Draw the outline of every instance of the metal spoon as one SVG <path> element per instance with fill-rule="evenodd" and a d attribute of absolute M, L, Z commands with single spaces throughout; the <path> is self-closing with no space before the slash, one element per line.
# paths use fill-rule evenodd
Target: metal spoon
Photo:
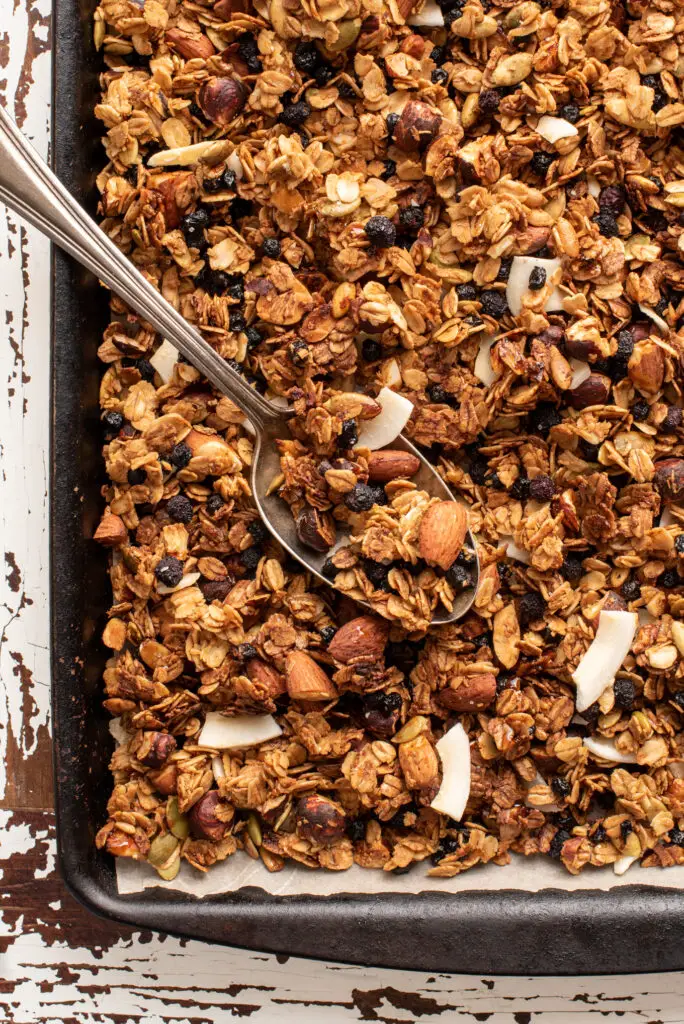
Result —
<path fill-rule="evenodd" d="M 155 289 L 76 202 L 27 141 L 0 106 L 0 199 L 51 239 L 94 274 L 167 339 L 219 390 L 236 403 L 250 420 L 256 432 L 250 481 L 255 504 L 266 525 L 286 550 L 322 581 L 332 585 L 320 572 L 328 553 L 319 554 L 303 546 L 297 536 L 293 517 L 287 504 L 275 494 L 268 495 L 268 487 L 280 471 L 279 455 L 274 441 L 290 437 L 286 414 L 262 398 Z M 453 500 L 453 495 L 442 479 L 414 446 L 401 435 L 392 442 L 392 448 L 410 452 L 419 458 L 421 466 L 412 479 L 418 487 L 443 500 Z M 432 621 L 435 626 L 459 619 L 472 606 L 479 577 L 478 551 L 469 531 L 466 544 L 475 552 L 475 585 L 456 596 L 452 613 L 436 614 Z"/>

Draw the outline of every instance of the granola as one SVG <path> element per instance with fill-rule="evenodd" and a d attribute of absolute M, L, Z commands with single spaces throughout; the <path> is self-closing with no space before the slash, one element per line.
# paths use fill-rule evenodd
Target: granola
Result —
<path fill-rule="evenodd" d="M 294 407 L 293 438 L 280 446 L 282 476 L 274 483 L 308 544 L 329 554 L 329 588 L 287 558 L 254 512 L 248 480 L 253 437 L 242 413 L 114 296 L 101 349 L 106 508 L 94 539 L 111 550 L 112 603 L 104 632 L 106 709 L 120 721 L 108 815 L 96 843 L 114 855 L 148 861 L 164 880 L 174 878 L 183 859 L 201 872 L 241 850 L 276 872 L 290 859 L 312 868 L 405 870 L 423 860 L 442 878 L 518 854 L 552 856 L 568 869 L 684 864 L 684 267 L 684 19 L 677 3 L 586 0 L 239 0 L 101 0 L 93 30 L 104 61 L 99 105 L 107 164 L 98 176 L 103 229 L 170 302 L 268 399 Z M 363 443 L 384 387 L 412 403 L 405 432 L 443 474 L 477 539 L 481 578 L 472 610 L 456 624 L 430 628 L 431 616 L 469 582 L 470 549 L 426 556 L 420 533 L 446 511 L 411 481 L 416 467 L 388 442 L 376 449 Z M 625 613 L 635 629 L 619 670 L 580 714 L 574 677 L 607 614 Z M 446 781 L 438 744 L 458 725 L 466 732 L 470 759 L 467 803 L 458 820 L 432 806 Z"/>

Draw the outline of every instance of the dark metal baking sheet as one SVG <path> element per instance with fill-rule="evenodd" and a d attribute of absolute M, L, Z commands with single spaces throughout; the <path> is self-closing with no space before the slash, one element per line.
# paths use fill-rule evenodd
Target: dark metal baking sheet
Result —
<path fill-rule="evenodd" d="M 72 893 L 94 912 L 144 928 L 255 949 L 364 964 L 441 972 L 538 975 L 664 971 L 684 968 L 684 893 L 632 885 L 613 892 L 471 892 L 461 895 L 306 897 L 275 898 L 253 888 L 199 900 L 168 891 L 148 890 L 138 895 L 119 896 L 116 889 L 113 859 L 94 850 L 94 834 L 104 819 L 110 780 L 107 764 L 111 743 L 101 702 L 100 679 L 104 658 L 99 638 L 109 592 L 103 555 L 89 539 L 100 516 L 102 475 L 97 399 L 100 371 L 96 354 L 107 306 L 97 281 L 59 252 L 54 253 L 53 329 L 51 591 L 54 754 L 59 852 L 62 873 Z M 103 161 L 99 126 L 91 113 L 97 97 L 100 61 L 91 44 L 90 19 L 97 0 L 55 0 L 54 164 L 60 177 L 78 200 L 93 212 L 95 201 L 94 176 Z"/>

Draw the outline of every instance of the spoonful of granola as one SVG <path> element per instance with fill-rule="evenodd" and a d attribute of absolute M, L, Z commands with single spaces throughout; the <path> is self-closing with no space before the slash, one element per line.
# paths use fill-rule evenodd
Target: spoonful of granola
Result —
<path fill-rule="evenodd" d="M 456 501 L 440 475 L 401 433 L 413 413 L 410 401 L 386 387 L 377 396 L 312 387 L 311 395 L 294 388 L 294 407 L 284 410 L 265 400 L 153 286 L 78 205 L 0 107 L 0 198 L 95 274 L 163 338 L 149 361 L 164 384 L 173 380 L 181 354 L 247 416 L 254 434 L 250 482 L 255 504 L 266 526 L 283 547 L 315 576 L 379 614 L 411 631 L 456 620 L 471 607 L 477 587 L 480 568 L 464 505 Z M 171 416 L 168 426 L 172 445 L 186 444 L 192 458 L 220 461 L 235 455 L 221 434 Z M 167 592 L 188 584 L 170 577 L 164 585 Z"/>

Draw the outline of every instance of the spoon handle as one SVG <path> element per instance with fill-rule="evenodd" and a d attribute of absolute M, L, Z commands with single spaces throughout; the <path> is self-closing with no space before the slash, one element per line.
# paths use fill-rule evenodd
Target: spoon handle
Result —
<path fill-rule="evenodd" d="M 27 141 L 0 105 L 0 199 L 92 272 L 167 339 L 215 386 L 237 404 L 259 430 L 282 421 L 282 413 L 261 397 L 174 308 L 135 267 L 77 203 Z"/>

